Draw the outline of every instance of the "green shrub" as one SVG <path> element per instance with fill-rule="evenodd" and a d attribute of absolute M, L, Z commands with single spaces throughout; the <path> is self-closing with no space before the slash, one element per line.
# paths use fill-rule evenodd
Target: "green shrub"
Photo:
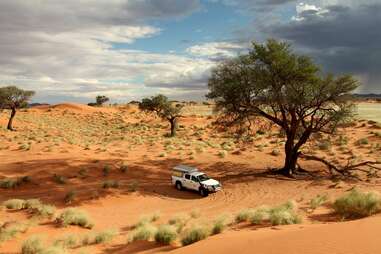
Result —
<path fill-rule="evenodd" d="M 119 182 L 115 180 L 107 180 L 102 183 L 102 188 L 108 189 L 109 188 L 119 188 Z"/>
<path fill-rule="evenodd" d="M 23 254 L 41 254 L 44 250 L 45 249 L 43 245 L 41 237 L 37 236 L 33 236 L 29 238 L 22 243 L 21 252 Z"/>
<path fill-rule="evenodd" d="M 156 234 L 157 228 L 154 226 L 150 224 L 145 224 L 137 228 L 131 233 L 129 241 L 131 242 L 140 240 L 144 240 L 148 241 L 154 238 L 155 234 Z"/>
<path fill-rule="evenodd" d="M 211 232 L 213 235 L 221 233 L 224 231 L 227 225 L 226 219 L 227 220 L 226 216 L 222 216 L 218 218 L 214 221 L 211 231 Z"/>
<path fill-rule="evenodd" d="M 251 209 L 243 209 L 245 210 L 241 210 L 235 217 L 235 221 L 238 223 L 244 222 L 248 221 L 253 214 L 255 210 Z"/>
<path fill-rule="evenodd" d="M 301 222 L 301 218 L 296 212 L 296 206 L 294 202 L 290 201 L 286 202 L 286 203 L 276 207 L 270 209 L 269 214 L 269 219 L 271 224 L 274 225 L 281 225 L 298 224 Z"/>
<path fill-rule="evenodd" d="M 0 188 L 8 189 L 12 189 L 17 187 L 22 183 L 18 180 L 20 179 L 15 179 L 8 178 L 0 180 Z"/>
<path fill-rule="evenodd" d="M 176 229 L 172 226 L 168 225 L 160 225 L 158 229 L 155 234 L 155 241 L 159 243 L 165 244 L 169 244 L 173 242 L 177 237 Z"/>
<path fill-rule="evenodd" d="M 330 150 L 332 145 L 330 141 L 328 140 L 324 140 L 326 141 L 323 141 L 318 144 L 318 148 L 321 150 L 328 151 L 326 150 Z"/>
<path fill-rule="evenodd" d="M 228 152 L 225 150 L 220 151 L 218 152 L 218 156 L 221 158 L 225 158 L 227 156 Z"/>
<path fill-rule="evenodd" d="M 310 200 L 310 207 L 313 211 L 314 210 L 319 207 L 323 205 L 327 202 L 328 198 L 329 197 L 325 194 L 326 195 L 318 195 L 314 198 Z"/>
<path fill-rule="evenodd" d="M 17 233 L 22 233 L 26 232 L 29 226 L 27 223 L 13 222 L 9 222 L 2 225 L 0 225 L 0 243 L 11 239 L 15 237 Z"/>
<path fill-rule="evenodd" d="M 25 206 L 26 203 L 25 200 L 21 199 L 11 199 L 6 201 L 2 204 L 8 209 L 12 209 L 19 210 L 27 208 Z"/>
<path fill-rule="evenodd" d="M 139 182 L 135 180 L 133 181 L 129 184 L 129 191 L 132 192 L 136 192 L 139 186 Z"/>
<path fill-rule="evenodd" d="M 53 179 L 56 183 L 61 184 L 66 184 L 67 182 L 67 178 L 63 176 L 55 174 L 53 175 Z"/>
<path fill-rule="evenodd" d="M 270 209 L 266 207 L 261 207 L 256 209 L 255 209 L 253 213 L 251 215 L 249 219 L 252 225 L 258 225 L 264 222 L 264 221 L 269 219 L 269 215 Z"/>
<path fill-rule="evenodd" d="M 189 245 L 196 242 L 205 239 L 207 236 L 208 238 L 209 233 L 207 229 L 203 227 L 198 226 L 192 228 L 186 232 L 185 233 L 181 240 L 182 245 L 184 246 Z"/>
<path fill-rule="evenodd" d="M 366 138 L 362 138 L 356 141 L 356 145 L 360 146 L 364 145 L 368 145 L 369 144 L 369 140 Z"/>
<path fill-rule="evenodd" d="M 336 200 L 333 205 L 335 212 L 344 218 L 359 218 L 369 216 L 374 214 L 380 212 L 381 208 L 381 199 L 379 194 L 375 192 L 367 192 L 369 193 L 359 191 L 355 189 L 341 197 Z"/>
<path fill-rule="evenodd" d="M 70 208 L 65 210 L 64 210 L 57 219 L 58 222 L 63 226 L 74 225 L 78 225 L 78 226 L 91 229 L 94 225 L 90 218 L 89 217 L 86 212 L 83 211 L 75 208 Z"/>
<path fill-rule="evenodd" d="M 65 194 L 64 201 L 67 205 L 68 204 L 72 203 L 75 199 L 77 194 L 76 193 L 74 190 L 69 191 L 66 195 Z"/>
<path fill-rule="evenodd" d="M 123 173 L 127 173 L 128 169 L 128 165 L 124 164 L 120 167 L 120 171 Z"/>
<path fill-rule="evenodd" d="M 110 230 L 107 230 L 100 232 L 96 234 L 94 240 L 96 244 L 109 242 L 116 237 L 119 233 L 117 230 L 113 229 L 108 229 Z"/>
<path fill-rule="evenodd" d="M 272 149 L 271 155 L 275 156 L 279 156 L 280 154 L 280 153 L 279 149 L 274 149 L 273 151 Z"/>
<path fill-rule="evenodd" d="M 70 234 L 55 240 L 54 242 L 54 246 L 61 246 L 65 248 L 74 248 L 78 246 L 78 237 L 72 234 Z"/>

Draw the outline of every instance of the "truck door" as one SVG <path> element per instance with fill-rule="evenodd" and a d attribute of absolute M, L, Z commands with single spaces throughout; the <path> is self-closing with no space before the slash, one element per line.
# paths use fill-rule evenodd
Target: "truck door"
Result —
<path fill-rule="evenodd" d="M 183 185 L 185 188 L 192 189 L 191 180 L 191 176 L 189 174 L 185 174 L 184 177 Z"/>
<path fill-rule="evenodd" d="M 192 176 L 191 184 L 192 186 L 191 188 L 194 190 L 198 190 L 200 185 L 199 181 L 198 180 L 195 176 Z"/>

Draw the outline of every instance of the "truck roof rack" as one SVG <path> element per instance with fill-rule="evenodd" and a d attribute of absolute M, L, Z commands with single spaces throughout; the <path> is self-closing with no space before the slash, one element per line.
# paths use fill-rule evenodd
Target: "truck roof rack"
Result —
<path fill-rule="evenodd" d="M 178 171 L 185 173 L 188 173 L 197 171 L 199 170 L 195 167 L 188 166 L 186 165 L 181 165 L 181 164 L 176 166 L 172 169 Z"/>

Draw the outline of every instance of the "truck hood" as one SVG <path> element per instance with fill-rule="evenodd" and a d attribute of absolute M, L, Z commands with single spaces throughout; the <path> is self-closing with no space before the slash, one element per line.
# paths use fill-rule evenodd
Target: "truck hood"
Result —
<path fill-rule="evenodd" d="M 202 183 L 202 184 L 210 186 L 218 185 L 219 183 L 219 182 L 213 179 L 209 179 L 205 181 L 200 182 Z"/>

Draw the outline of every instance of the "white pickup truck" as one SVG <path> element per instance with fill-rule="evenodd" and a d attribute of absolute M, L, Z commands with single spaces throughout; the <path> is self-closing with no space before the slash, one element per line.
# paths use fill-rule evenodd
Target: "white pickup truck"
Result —
<path fill-rule="evenodd" d="M 174 167 L 172 173 L 172 184 L 179 190 L 188 189 L 198 191 L 200 195 L 204 197 L 208 196 L 212 192 L 216 192 L 221 190 L 221 184 L 217 181 L 208 177 L 205 173 L 200 172 L 197 168 L 184 165 L 179 165 Z"/>

